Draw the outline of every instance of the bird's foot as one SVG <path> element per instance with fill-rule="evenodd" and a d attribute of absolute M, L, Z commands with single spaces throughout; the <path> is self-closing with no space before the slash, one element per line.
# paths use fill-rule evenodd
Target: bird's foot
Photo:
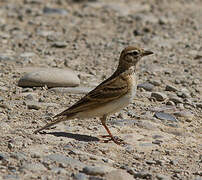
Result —
<path fill-rule="evenodd" d="M 123 140 L 116 136 L 105 135 L 99 136 L 102 138 L 107 138 L 109 139 L 105 139 L 99 140 L 104 143 L 109 143 L 107 142 L 112 141 L 118 145 L 125 145 L 126 144 Z"/>

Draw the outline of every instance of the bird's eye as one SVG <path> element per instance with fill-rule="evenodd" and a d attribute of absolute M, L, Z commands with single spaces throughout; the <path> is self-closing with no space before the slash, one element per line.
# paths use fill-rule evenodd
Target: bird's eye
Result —
<path fill-rule="evenodd" d="M 135 50 L 128 53 L 129 54 L 133 56 L 137 56 L 139 53 L 139 51 L 137 50 Z"/>
<path fill-rule="evenodd" d="M 135 56 L 139 54 L 139 52 L 138 51 L 134 51 L 130 53 Z"/>

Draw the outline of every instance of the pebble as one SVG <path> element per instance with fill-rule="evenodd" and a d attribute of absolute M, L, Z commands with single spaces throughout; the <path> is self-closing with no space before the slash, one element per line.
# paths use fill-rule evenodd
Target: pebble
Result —
<path fill-rule="evenodd" d="M 66 10 L 65 9 L 53 8 L 48 7 L 44 7 L 43 12 L 45 14 L 54 14 L 67 15 L 68 14 Z"/>
<path fill-rule="evenodd" d="M 106 176 L 106 180 L 133 180 L 134 179 L 133 176 L 123 170 L 116 170 L 114 171 L 113 171 L 107 174 L 106 174 L 105 178 Z"/>
<path fill-rule="evenodd" d="M 62 174 L 63 173 L 64 174 L 68 172 L 63 168 L 55 167 L 51 169 L 52 172 L 56 174 Z"/>
<path fill-rule="evenodd" d="M 48 90 L 56 93 L 63 93 L 61 94 L 65 93 L 70 94 L 68 93 L 75 94 L 86 94 L 92 90 L 94 88 L 84 87 L 76 87 L 72 88 L 68 87 L 67 88 L 63 88 L 57 87 L 59 88 L 52 88 Z"/>
<path fill-rule="evenodd" d="M 187 119 L 185 120 L 192 121 L 194 117 L 194 114 L 189 111 L 178 111 L 180 112 L 176 112 L 173 114 L 179 117 L 183 117 Z"/>
<path fill-rule="evenodd" d="M 19 169 L 26 170 L 24 169 L 34 172 L 45 171 L 48 170 L 44 167 L 45 166 L 39 163 L 24 163 L 22 167 Z"/>
<path fill-rule="evenodd" d="M 35 101 L 26 101 L 25 103 L 28 109 L 32 109 L 37 110 L 41 109 L 43 106 L 41 105 L 43 104 Z"/>
<path fill-rule="evenodd" d="M 170 85 L 166 85 L 165 91 L 166 89 L 166 91 L 170 91 L 174 92 L 179 91 L 177 90 L 179 89 L 174 86 Z"/>
<path fill-rule="evenodd" d="M 88 180 L 88 176 L 86 174 L 82 173 L 76 173 L 78 174 L 74 174 L 73 177 L 74 180 Z"/>
<path fill-rule="evenodd" d="M 58 154 L 52 154 L 44 157 L 44 161 L 50 161 L 60 163 L 66 165 L 74 166 L 79 167 L 83 167 L 84 165 L 83 163 L 75 159 L 68 157 L 65 156 L 65 155 L 57 153 Z"/>
<path fill-rule="evenodd" d="M 159 92 L 152 92 L 151 97 L 152 98 L 154 98 L 158 101 L 164 101 L 167 97 L 167 95 L 163 93 Z"/>
<path fill-rule="evenodd" d="M 197 103 L 195 104 L 197 108 L 201 108 L 202 110 L 202 103 Z"/>
<path fill-rule="evenodd" d="M 14 158 L 18 160 L 26 160 L 27 158 L 27 157 L 24 153 L 20 152 L 15 152 L 11 153 L 10 157 Z"/>
<path fill-rule="evenodd" d="M 52 45 L 52 47 L 59 48 L 65 48 L 68 44 L 65 42 L 61 42 L 57 41 L 59 42 L 54 42 Z"/>
<path fill-rule="evenodd" d="M 113 171 L 114 169 L 114 168 L 106 166 L 99 167 L 91 166 L 86 166 L 84 167 L 82 172 L 89 175 L 98 175 L 102 176 L 109 172 Z"/>
<path fill-rule="evenodd" d="M 1 55 L 0 53 L 0 62 L 9 61 L 14 61 L 15 59 L 13 57 L 5 55 Z"/>
<path fill-rule="evenodd" d="M 170 95 L 169 98 L 169 100 L 175 103 L 175 104 L 182 103 L 183 103 L 183 100 L 179 97 L 175 95 Z"/>
<path fill-rule="evenodd" d="M 156 177 L 158 180 L 170 180 L 172 179 L 168 176 L 161 174 L 157 174 Z"/>
<path fill-rule="evenodd" d="M 37 101 L 36 95 L 37 96 L 35 93 L 23 93 L 24 97 L 25 95 L 25 100 L 30 101 Z"/>
<path fill-rule="evenodd" d="M 178 96 L 182 98 L 190 98 L 191 97 L 189 93 L 190 92 L 184 91 L 178 91 L 177 93 L 177 97 Z"/>
<path fill-rule="evenodd" d="M 173 122 L 177 122 L 179 121 L 175 118 L 176 117 L 172 115 L 167 113 L 161 112 L 156 112 L 154 115 L 155 117 L 161 120 L 164 120 Z"/>
<path fill-rule="evenodd" d="M 144 82 L 146 83 L 139 84 L 138 83 L 137 88 L 141 88 L 147 91 L 152 91 L 154 89 L 154 85 L 150 84 L 152 83 Z"/>
<path fill-rule="evenodd" d="M 155 86 L 160 86 L 162 84 L 160 79 L 158 80 L 159 79 L 154 80 L 156 79 L 152 80 L 149 80 L 149 82 Z"/>
<path fill-rule="evenodd" d="M 136 172 L 138 173 L 134 173 L 134 177 L 137 178 L 144 178 L 151 179 L 152 175 L 151 173 L 147 172 Z"/>
<path fill-rule="evenodd" d="M 155 164 L 156 164 L 156 161 L 151 160 L 147 160 L 146 163 L 150 165 Z"/>
<path fill-rule="evenodd" d="M 71 87 L 78 86 L 80 83 L 80 81 L 77 75 L 70 69 L 63 69 L 49 68 L 45 68 L 43 69 L 39 69 L 39 71 L 36 70 L 36 71 L 25 74 L 19 81 L 18 84 L 18 86 L 25 87 L 42 87 L 46 85 L 46 86 L 51 87 Z"/>
<path fill-rule="evenodd" d="M 156 124 L 148 121 L 143 121 L 145 120 L 141 121 L 142 120 L 138 121 L 135 123 L 138 127 L 143 128 L 150 130 L 157 130 L 158 129 L 156 125 L 154 125 Z"/>
<path fill-rule="evenodd" d="M 9 159 L 8 158 L 8 156 L 4 154 L 0 153 L 0 161 L 5 160 Z"/>

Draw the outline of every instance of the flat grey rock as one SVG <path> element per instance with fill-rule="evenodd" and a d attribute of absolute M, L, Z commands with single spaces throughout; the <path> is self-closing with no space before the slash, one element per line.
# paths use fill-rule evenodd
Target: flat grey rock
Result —
<path fill-rule="evenodd" d="M 178 121 L 175 116 L 172 115 L 167 113 L 161 112 L 156 112 L 154 115 L 155 117 L 161 120 L 171 121 L 174 122 L 178 122 Z"/>
<path fill-rule="evenodd" d="M 44 7 L 43 12 L 45 14 L 56 14 L 63 15 L 67 15 L 67 11 L 64 9 L 56 8 Z"/>
<path fill-rule="evenodd" d="M 19 80 L 18 85 L 18 86 L 23 87 L 42 87 L 46 85 L 46 86 L 51 87 L 74 87 L 79 85 L 80 83 L 80 81 L 77 75 L 70 69 L 65 69 L 47 68 L 39 68 L 39 70 L 35 69 L 34 72 L 31 72 L 26 74 Z"/>

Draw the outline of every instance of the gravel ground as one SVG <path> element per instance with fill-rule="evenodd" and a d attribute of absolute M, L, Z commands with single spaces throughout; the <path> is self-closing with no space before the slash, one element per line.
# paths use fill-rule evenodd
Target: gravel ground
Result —
<path fill-rule="evenodd" d="M 149 1 L 143 0 L 136 1 L 132 0 L 64 0 L 41 0 L 0 0 L 0 6 L 0 146 L 0 179 L 72 179 L 81 180 L 156 179 L 160 180 L 177 179 L 202 180 L 202 128 L 201 123 L 202 113 L 202 1 L 198 0 L 153 0 Z M 33 131 L 50 121 L 52 116 L 60 112 L 75 102 L 91 89 L 108 77 L 116 68 L 120 52 L 126 45 L 136 45 L 152 51 L 156 54 L 143 58 L 138 67 L 139 82 L 137 95 L 133 103 L 120 112 L 111 116 L 107 124 L 114 135 L 118 136 L 129 144 L 125 146 L 119 146 L 112 142 L 106 143 L 99 142 L 98 136 L 106 133 L 98 119 L 73 120 L 59 124 L 43 134 L 33 134 Z M 54 81 L 42 87 L 25 87 L 30 80 L 26 78 L 25 73 L 36 79 L 32 72 L 40 74 L 39 79 Z M 54 83 L 58 81 L 62 77 L 61 86 L 75 86 L 77 87 L 65 88 L 57 87 Z M 22 78 L 27 79 L 22 86 Z M 53 68 L 58 68 L 63 70 L 54 71 Z M 57 79 L 51 78 L 53 73 Z M 71 73 L 66 77 L 66 73 Z"/>

